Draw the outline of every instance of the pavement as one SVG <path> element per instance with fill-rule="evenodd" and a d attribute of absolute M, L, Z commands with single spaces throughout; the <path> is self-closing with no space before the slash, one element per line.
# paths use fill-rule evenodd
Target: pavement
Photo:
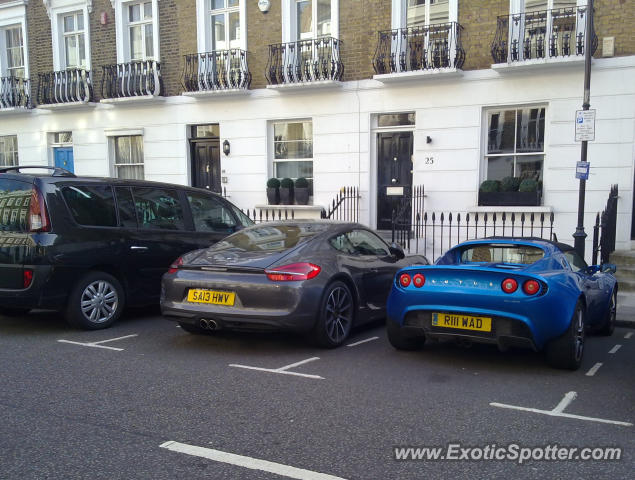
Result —
<path fill-rule="evenodd" d="M 478 345 L 469 348 L 433 342 L 419 352 L 398 352 L 389 345 L 382 324 L 355 330 L 347 345 L 334 350 L 318 350 L 300 336 L 222 332 L 212 335 L 190 335 L 154 312 L 130 312 L 112 328 L 99 331 L 74 331 L 56 314 L 39 312 L 18 318 L 0 318 L 0 479 L 50 478 L 251 479 L 371 480 L 437 478 L 631 478 L 634 464 L 635 382 L 635 331 L 619 327 L 612 337 L 588 336 L 582 368 L 575 372 L 556 370 L 546 365 L 542 354 L 520 349 L 502 353 L 492 346 Z M 469 447 L 518 445 L 528 449 L 551 445 L 576 448 L 620 447 L 620 460 L 565 460 L 551 461 L 395 460 L 395 447 L 447 447 L 450 442 Z"/>
<path fill-rule="evenodd" d="M 618 292 L 617 307 L 617 324 L 629 328 L 635 328 L 635 292 Z"/>

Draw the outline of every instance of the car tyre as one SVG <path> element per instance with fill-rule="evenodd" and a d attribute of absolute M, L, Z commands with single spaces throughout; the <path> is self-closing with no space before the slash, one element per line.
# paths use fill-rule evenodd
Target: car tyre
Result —
<path fill-rule="evenodd" d="M 181 328 L 183 330 L 191 334 L 198 334 L 200 335 L 205 334 L 210 332 L 209 330 L 205 330 L 199 326 L 194 324 L 183 322 L 178 322 L 178 324 Z"/>
<path fill-rule="evenodd" d="M 598 330 L 598 334 L 604 336 L 611 336 L 613 333 L 615 328 L 616 322 L 617 296 L 617 292 L 613 290 L 609 303 L 609 307 L 605 315 L 602 325 Z"/>
<path fill-rule="evenodd" d="M 354 322 L 356 309 L 353 295 L 350 288 L 343 281 L 335 281 L 328 285 L 322 297 L 318 318 L 312 333 L 314 339 L 318 346 L 325 348 L 336 348 L 346 341 L 349 335 Z"/>
<path fill-rule="evenodd" d="M 585 311 L 582 303 L 578 300 L 568 329 L 564 334 L 548 343 L 546 347 L 546 354 L 548 363 L 555 368 L 572 370 L 576 370 L 580 367 L 584 350 L 585 332 Z"/>
<path fill-rule="evenodd" d="M 411 351 L 420 350 L 423 346 L 425 342 L 425 336 L 420 336 L 404 335 L 404 331 L 398 324 L 388 319 L 387 318 L 386 327 L 389 343 L 397 350 Z"/>
<path fill-rule="evenodd" d="M 30 310 L 31 309 L 25 308 L 18 308 L 0 307 L 0 316 L 13 317 L 21 316 L 27 314 Z"/>
<path fill-rule="evenodd" d="M 123 310 L 125 301 L 123 289 L 119 281 L 113 276 L 105 272 L 94 271 L 86 274 L 79 280 L 71 292 L 66 310 L 66 319 L 69 324 L 75 327 L 90 330 L 104 329 L 112 325 L 120 316 Z"/>

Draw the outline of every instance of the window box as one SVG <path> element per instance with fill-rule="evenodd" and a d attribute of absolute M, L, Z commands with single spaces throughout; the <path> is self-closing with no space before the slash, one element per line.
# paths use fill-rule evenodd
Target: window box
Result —
<path fill-rule="evenodd" d="M 478 206 L 537 206 L 541 205 L 541 191 L 532 192 L 484 192 L 480 191 Z"/>

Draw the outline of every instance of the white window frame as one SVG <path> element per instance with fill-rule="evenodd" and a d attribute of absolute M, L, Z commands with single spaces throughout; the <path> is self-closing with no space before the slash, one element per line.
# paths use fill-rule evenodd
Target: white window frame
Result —
<path fill-rule="evenodd" d="M 211 28 L 211 0 L 196 0 L 197 20 L 197 47 L 199 53 L 206 53 L 212 51 Z M 239 6 L 240 30 L 240 49 L 247 51 L 247 24 L 246 20 L 247 16 L 247 2 L 251 0 L 240 0 Z M 234 9 L 234 8 L 222 10 L 226 12 Z"/>
<path fill-rule="evenodd" d="M 2 153 L 3 161 L 0 166 L 15 166 L 19 165 L 19 155 L 18 142 L 17 135 L 0 135 L 0 145 L 2 145 Z M 15 163 L 7 164 L 6 161 L 6 154 L 9 150 L 5 150 L 6 146 L 5 139 L 11 137 L 15 138 L 15 150 L 11 150 L 12 158 L 15 158 Z"/>
<path fill-rule="evenodd" d="M 128 18 L 128 6 L 137 3 L 143 3 L 151 1 L 152 5 L 153 43 L 153 57 L 145 59 L 160 62 L 160 39 L 159 20 L 158 1 L 160 0 L 110 0 L 115 12 L 117 54 L 117 63 L 127 63 L 132 61 L 130 53 L 130 34 Z"/>
<path fill-rule="evenodd" d="M 28 41 L 26 23 L 26 5 L 28 0 L 15 0 L 0 4 L 0 78 L 8 75 L 8 60 L 6 54 L 6 39 L 5 28 L 20 25 L 22 30 L 24 55 L 24 78 L 29 79 Z"/>
<path fill-rule="evenodd" d="M 391 28 L 393 30 L 407 27 L 407 8 L 408 0 L 392 0 L 392 5 Z M 458 22 L 458 0 L 449 0 L 449 17 L 448 22 Z M 429 5 L 426 5 L 426 26 L 429 22 Z"/>
<path fill-rule="evenodd" d="M 297 36 L 297 23 L 296 0 L 282 0 L 282 42 L 285 43 L 298 41 Z M 331 32 L 330 37 L 339 39 L 339 6 L 340 0 L 331 0 Z M 317 20 L 317 0 L 312 0 L 312 8 L 313 12 L 312 17 L 314 26 L 312 39 L 317 38 L 315 24 Z"/>
<path fill-rule="evenodd" d="M 313 130 L 311 141 L 312 143 L 312 158 L 298 158 L 276 159 L 275 156 L 275 140 L 274 135 L 275 131 L 274 126 L 277 124 L 300 123 L 305 122 L 311 122 L 312 126 L 314 125 L 313 118 L 302 118 L 280 119 L 269 121 L 268 138 L 270 157 L 270 177 L 276 177 L 276 169 L 275 165 L 278 163 L 299 162 L 311 162 L 313 167 L 313 174 L 310 178 L 313 183 L 313 187 L 315 192 L 315 159 L 314 142 L 315 134 Z"/>
<path fill-rule="evenodd" d="M 53 50 L 53 67 L 55 71 L 61 71 L 68 68 L 65 50 L 63 19 L 64 16 L 72 13 L 83 13 L 84 21 L 84 37 L 86 60 L 86 70 L 91 71 L 90 19 L 90 13 L 92 13 L 92 0 L 42 0 L 46 7 L 48 15 L 51 21 L 52 44 Z"/>
<path fill-rule="evenodd" d="M 126 166 L 143 166 L 143 179 L 146 179 L 145 158 L 145 142 L 144 131 L 143 127 L 138 129 L 126 129 L 122 130 L 114 129 L 105 131 L 105 134 L 108 140 L 109 166 L 110 176 L 114 178 L 119 178 L 118 173 L 117 166 L 121 165 Z M 142 136 L 143 152 L 143 163 L 117 164 L 116 161 L 116 148 L 115 141 L 117 137 L 126 137 L 129 136 Z"/>

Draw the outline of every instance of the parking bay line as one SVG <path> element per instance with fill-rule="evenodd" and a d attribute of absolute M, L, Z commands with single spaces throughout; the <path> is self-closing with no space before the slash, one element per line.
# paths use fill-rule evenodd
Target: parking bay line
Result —
<path fill-rule="evenodd" d="M 610 354 L 614 354 L 620 349 L 622 345 L 621 344 L 616 344 L 608 353 Z"/>
<path fill-rule="evenodd" d="M 83 346 L 87 347 L 107 349 L 117 351 L 123 351 L 123 348 L 119 348 L 102 345 L 100 344 L 116 341 L 134 337 L 138 336 L 138 334 L 129 335 L 95 342 L 87 342 L 89 343 L 72 341 L 61 339 L 57 342 L 71 344 Z"/>
<path fill-rule="evenodd" d="M 379 339 L 378 335 L 370 338 L 353 343 L 347 345 L 347 347 L 354 347 L 365 343 Z"/>
<path fill-rule="evenodd" d="M 490 403 L 490 406 L 529 412 L 541 414 L 550 416 L 567 418 L 611 424 L 632 427 L 633 423 L 604 419 L 596 418 L 564 413 L 564 409 L 577 397 L 577 393 L 572 391 L 565 394 L 564 398 L 559 403 L 553 410 L 544 410 L 519 406 L 510 405 L 493 402 Z"/>
<path fill-rule="evenodd" d="M 632 337 L 633 333 L 634 332 L 627 332 L 624 337 L 626 339 L 630 339 Z"/>
<path fill-rule="evenodd" d="M 195 446 L 173 441 L 167 441 L 159 447 L 172 451 L 209 459 L 218 462 L 225 463 L 250 469 L 263 471 L 294 479 L 305 480 L 345 480 L 343 478 L 299 468 L 283 464 L 217 450 L 209 448 Z"/>
<path fill-rule="evenodd" d="M 584 375 L 589 376 L 594 376 L 595 374 L 603 364 L 604 363 L 598 362 Z"/>
<path fill-rule="evenodd" d="M 325 379 L 322 377 L 317 375 L 305 374 L 302 373 L 289 371 L 289 369 L 305 364 L 312 361 L 319 360 L 319 357 L 313 357 L 301 361 L 275 369 L 271 369 L 259 367 L 245 365 L 235 364 L 229 364 L 230 367 L 240 368 L 252 370 L 291 375 L 315 379 Z"/>

